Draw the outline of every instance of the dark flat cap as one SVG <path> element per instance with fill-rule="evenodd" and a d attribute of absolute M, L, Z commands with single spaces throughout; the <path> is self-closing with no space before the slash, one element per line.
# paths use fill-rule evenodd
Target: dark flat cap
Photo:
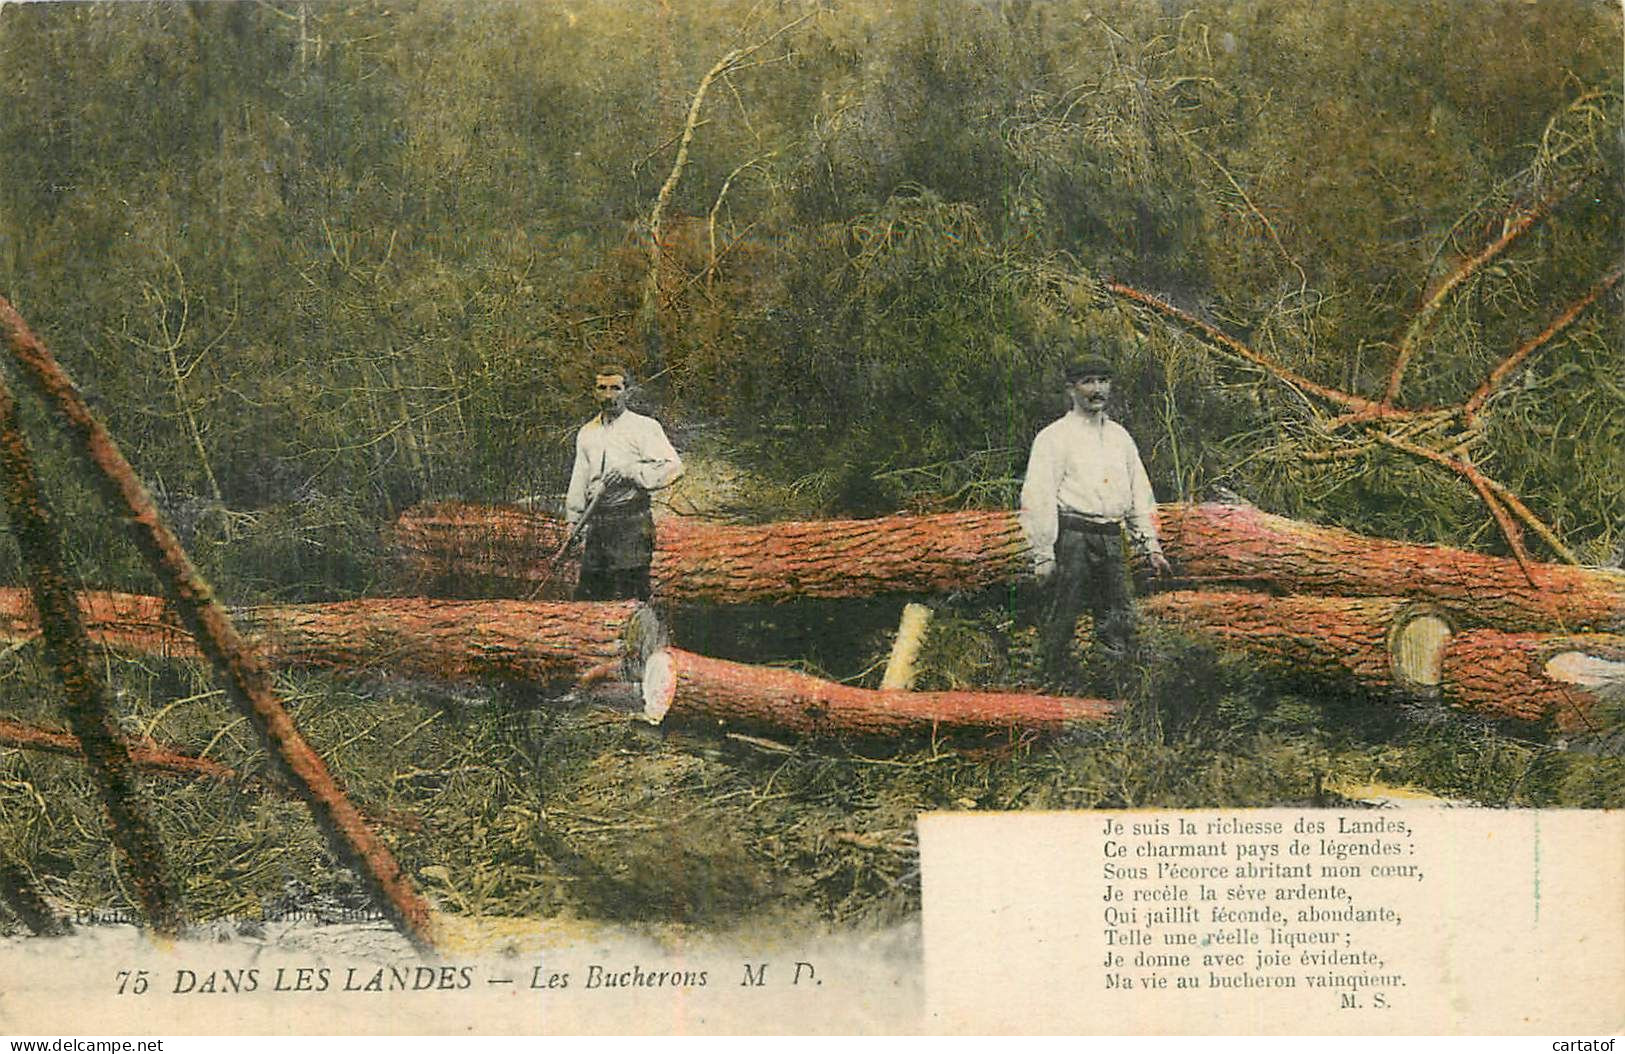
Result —
<path fill-rule="evenodd" d="M 1085 357 L 1070 361 L 1065 369 L 1065 378 L 1068 384 L 1087 377 L 1104 377 L 1109 379 L 1114 376 L 1114 368 L 1108 360 L 1098 357 Z"/>

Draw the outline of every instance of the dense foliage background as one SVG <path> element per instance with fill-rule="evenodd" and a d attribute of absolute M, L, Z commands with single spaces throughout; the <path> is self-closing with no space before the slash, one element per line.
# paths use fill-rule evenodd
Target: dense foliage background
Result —
<path fill-rule="evenodd" d="M 1451 298 L 1422 345 L 1404 394 L 1419 404 L 1459 401 L 1483 373 L 1616 262 L 1621 242 L 1619 7 L 1601 2 L 1168 2 L 627 3 L 8 4 L 0 16 L 0 287 L 63 358 L 185 527 L 253 549 L 271 587 L 366 589 L 358 531 L 424 496 L 502 499 L 561 490 L 593 361 L 620 358 L 653 378 L 647 395 L 687 448 L 719 452 L 776 484 L 746 515 L 884 511 L 907 503 L 1008 503 L 1032 433 L 1061 407 L 1055 334 L 1109 333 L 1127 342 L 1118 412 L 1141 442 L 1161 497 L 1190 498 L 1219 483 L 1273 510 L 1399 535 L 1497 547 L 1489 516 L 1463 479 L 1388 450 L 1326 463 L 1302 458 L 1302 396 L 1102 292 L 1109 275 L 1160 295 L 1322 382 L 1379 395 L 1395 340 L 1428 285 L 1492 239 L 1519 208 L 1560 196 L 1553 216 Z M 1617 561 L 1624 476 L 1617 291 L 1553 342 L 1490 408 L 1483 465 L 1528 500 L 1586 560 Z M 680 167 L 681 134 L 703 79 L 734 50 L 745 52 L 706 83 Z M 136 574 L 86 542 L 103 579 Z"/>

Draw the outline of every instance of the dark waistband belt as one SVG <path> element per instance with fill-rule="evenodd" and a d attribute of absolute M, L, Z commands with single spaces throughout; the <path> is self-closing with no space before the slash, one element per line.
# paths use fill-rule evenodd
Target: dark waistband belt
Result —
<path fill-rule="evenodd" d="M 611 504 L 601 504 L 595 513 L 595 517 L 604 520 L 638 517 L 651 511 L 651 501 L 647 492 L 642 492 L 627 501 Z"/>
<path fill-rule="evenodd" d="M 1094 520 L 1066 510 L 1058 510 L 1058 525 L 1060 530 L 1092 534 L 1114 536 L 1119 535 L 1122 529 L 1120 522 Z"/>

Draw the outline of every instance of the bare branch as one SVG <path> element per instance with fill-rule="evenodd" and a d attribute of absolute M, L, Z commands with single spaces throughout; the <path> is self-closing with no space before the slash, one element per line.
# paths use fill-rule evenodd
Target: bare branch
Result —
<path fill-rule="evenodd" d="M 1576 565 L 1580 563 L 1576 555 L 1564 544 L 1554 531 L 1541 520 L 1506 486 L 1485 475 L 1470 462 L 1415 443 L 1405 438 L 1378 431 L 1373 436 L 1379 441 L 1413 455 L 1450 469 L 1469 481 L 1502 526 L 1502 532 L 1528 574 L 1527 554 L 1523 547 L 1521 531 L 1512 523 L 1510 531 L 1502 519 L 1506 511 L 1510 510 L 1543 540 L 1565 562 Z"/>
<path fill-rule="evenodd" d="M 1581 297 L 1569 305 L 1540 332 L 1522 344 L 1494 367 L 1475 391 L 1462 405 L 1462 410 L 1469 423 L 1473 423 L 1479 410 L 1484 404 L 1527 359 L 1565 329 L 1587 308 L 1616 284 L 1625 273 L 1625 266 L 1619 266 L 1606 274 Z"/>
<path fill-rule="evenodd" d="M 793 29 L 819 13 L 816 8 L 781 27 L 758 42 L 747 47 L 730 50 L 702 77 L 692 99 L 672 168 L 656 197 L 649 219 L 649 247 L 650 265 L 645 284 L 641 313 L 647 318 L 654 311 L 658 294 L 662 249 L 661 245 L 662 223 L 666 208 L 687 164 L 689 149 L 700 120 L 700 113 L 711 85 L 717 78 L 742 67 L 742 62 L 776 38 Z"/>
<path fill-rule="evenodd" d="M 1465 260 L 1439 283 L 1425 298 L 1398 341 L 1395 360 L 1391 367 L 1382 403 L 1389 406 L 1398 397 L 1405 371 L 1415 352 L 1416 343 L 1426 331 L 1436 313 L 1450 293 L 1504 251 L 1538 222 L 1550 213 L 1554 206 L 1572 190 L 1572 186 L 1542 200 L 1534 206 L 1504 222 L 1501 235 L 1476 255 Z"/>
<path fill-rule="evenodd" d="M 1393 414 L 1386 408 L 1371 400 L 1318 383 L 1263 355 L 1202 319 L 1155 296 L 1114 280 L 1108 280 L 1104 286 L 1109 292 L 1154 311 L 1196 331 L 1209 341 L 1262 369 L 1277 379 L 1343 408 L 1373 417 L 1410 416 L 1408 412 Z"/>
<path fill-rule="evenodd" d="M 708 266 L 706 270 L 706 287 L 710 289 L 719 260 L 716 239 L 716 222 L 719 211 L 735 178 L 748 169 L 756 166 L 777 152 L 773 151 L 751 159 L 734 168 L 725 179 L 708 214 L 708 237 L 710 254 Z"/>

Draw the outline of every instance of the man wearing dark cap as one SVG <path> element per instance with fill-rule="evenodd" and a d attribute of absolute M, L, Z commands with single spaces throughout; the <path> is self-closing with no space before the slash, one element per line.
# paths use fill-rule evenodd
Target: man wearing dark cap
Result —
<path fill-rule="evenodd" d="M 1066 369 L 1066 387 L 1072 410 L 1042 430 L 1034 440 L 1022 490 L 1020 519 L 1032 550 L 1038 579 L 1047 584 L 1050 595 L 1040 635 L 1046 674 L 1059 681 L 1071 673 L 1070 648 L 1078 615 L 1087 607 L 1093 615 L 1096 640 L 1112 655 L 1124 655 L 1134 637 L 1134 619 L 1123 546 L 1124 531 L 1159 575 L 1170 573 L 1152 522 L 1155 498 L 1133 438 L 1105 413 L 1112 386 L 1112 365 L 1099 354 L 1071 360 Z"/>

